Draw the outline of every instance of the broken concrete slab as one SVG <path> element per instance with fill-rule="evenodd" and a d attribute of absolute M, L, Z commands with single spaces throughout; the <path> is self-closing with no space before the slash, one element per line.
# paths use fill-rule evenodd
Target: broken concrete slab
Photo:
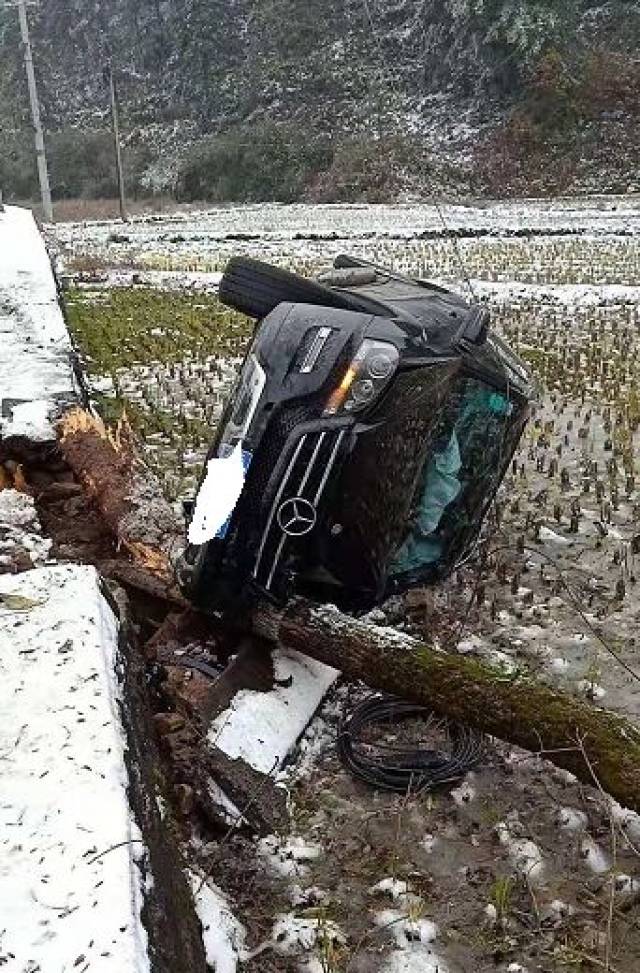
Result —
<path fill-rule="evenodd" d="M 241 688 L 231 701 L 228 707 L 213 720 L 208 731 L 209 744 L 232 760 L 240 759 L 255 771 L 264 775 L 271 774 L 281 767 L 337 677 L 338 671 L 292 650 L 275 648 L 272 655 L 274 675 L 273 688 L 266 692 Z"/>

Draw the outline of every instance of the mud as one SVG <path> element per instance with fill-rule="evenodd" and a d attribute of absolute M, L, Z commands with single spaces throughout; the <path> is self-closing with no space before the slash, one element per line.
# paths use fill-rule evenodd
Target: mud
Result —
<path fill-rule="evenodd" d="M 353 779 L 338 762 L 332 739 L 337 727 L 329 705 L 325 719 L 331 729 L 318 761 L 310 776 L 292 774 L 290 835 L 322 850 L 282 875 L 263 865 L 262 882 L 267 881 L 272 904 L 269 910 L 257 876 L 252 891 L 242 893 L 232 875 L 253 873 L 258 845 L 239 841 L 234 846 L 234 863 L 226 861 L 221 881 L 238 899 L 240 914 L 251 930 L 251 948 L 259 945 L 269 918 L 294 909 L 298 915 L 319 915 L 337 923 L 347 939 L 333 969 L 355 973 L 380 972 L 397 952 L 399 932 L 408 964 L 416 933 L 410 925 L 402 932 L 402 919 L 434 922 L 439 930 L 434 946 L 446 973 L 486 973 L 521 968 L 536 973 L 602 968 L 603 946 L 608 937 L 612 945 L 610 969 L 631 973 L 640 967 L 640 925 L 637 918 L 638 853 L 635 822 L 613 841 L 610 807 L 596 789 L 583 786 L 542 758 L 493 742 L 482 767 L 458 787 L 410 798 L 376 792 Z M 371 890 L 384 879 L 406 884 L 407 895 L 395 901 L 389 892 Z M 248 964 L 248 969 L 294 970 L 293 958 L 271 955 L 272 967 Z M 397 911 L 399 929 L 376 924 L 384 910 Z M 609 877 L 611 867 L 617 876 L 613 899 Z M 415 743 L 420 742 L 420 724 L 415 723 Z M 527 857 L 529 844 L 539 858 Z"/>

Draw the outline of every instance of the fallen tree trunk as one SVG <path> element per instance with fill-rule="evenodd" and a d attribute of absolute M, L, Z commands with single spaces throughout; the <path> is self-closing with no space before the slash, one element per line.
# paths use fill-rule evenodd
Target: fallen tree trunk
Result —
<path fill-rule="evenodd" d="M 640 812 L 640 728 L 629 720 L 520 674 L 510 677 L 478 660 L 443 652 L 405 635 L 369 626 L 329 608 L 297 600 L 281 612 L 265 603 L 245 623 L 254 633 L 341 670 L 348 678 L 361 680 L 374 688 L 426 705 L 437 713 L 544 756 L 589 784 L 597 784 L 627 807 Z M 138 567 L 138 583 L 159 594 L 158 578 L 171 585 L 170 553 L 181 541 L 173 510 L 162 497 L 159 485 L 136 453 L 130 437 L 114 437 L 91 414 L 79 409 L 66 414 L 60 426 L 61 450 L 108 525 Z M 216 704 L 218 690 L 211 686 L 210 704 Z M 212 711 L 205 698 L 203 712 Z"/>
<path fill-rule="evenodd" d="M 281 612 L 266 604 L 254 614 L 253 625 L 258 634 L 341 670 L 347 678 L 365 681 L 369 686 L 427 706 L 440 715 L 542 755 L 590 785 L 597 784 L 626 807 L 640 813 L 640 728 L 624 717 L 602 709 L 523 675 L 508 676 L 478 660 L 441 651 L 406 635 L 373 627 L 343 615 L 335 609 L 297 600 Z"/>

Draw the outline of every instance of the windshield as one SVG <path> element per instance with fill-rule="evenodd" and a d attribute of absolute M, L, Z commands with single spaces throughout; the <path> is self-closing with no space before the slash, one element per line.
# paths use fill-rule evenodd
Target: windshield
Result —
<path fill-rule="evenodd" d="M 505 463 L 510 458 L 513 443 L 520 435 L 521 423 L 514 414 L 516 407 L 507 394 L 496 390 L 477 379 L 464 378 L 459 381 L 436 428 L 433 444 L 424 466 L 414 500 L 408 533 L 394 557 L 390 572 L 392 577 L 432 574 L 449 569 L 475 537 L 485 511 L 501 480 Z"/>

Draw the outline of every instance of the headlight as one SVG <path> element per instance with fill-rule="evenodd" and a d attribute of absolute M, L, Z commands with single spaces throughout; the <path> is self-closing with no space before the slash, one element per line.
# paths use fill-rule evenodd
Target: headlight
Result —
<path fill-rule="evenodd" d="M 244 440 L 255 413 L 266 382 L 265 372 L 254 355 L 250 355 L 244 365 L 233 397 L 231 415 L 225 427 L 219 443 L 218 456 L 224 456 L 230 454 L 234 445 Z"/>
<path fill-rule="evenodd" d="M 399 352 L 393 344 L 370 339 L 366 339 L 360 346 L 339 384 L 329 396 L 323 415 L 334 415 L 340 412 L 357 412 L 368 406 L 381 394 L 397 367 L 399 359 Z"/>

